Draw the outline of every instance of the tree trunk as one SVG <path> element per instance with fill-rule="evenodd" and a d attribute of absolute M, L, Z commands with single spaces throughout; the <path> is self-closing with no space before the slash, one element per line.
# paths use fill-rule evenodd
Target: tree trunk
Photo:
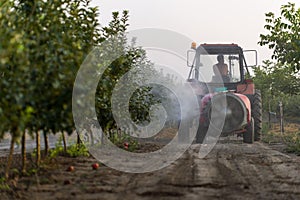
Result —
<path fill-rule="evenodd" d="M 64 132 L 62 132 L 62 137 L 64 149 L 64 154 L 66 154 L 67 150 L 66 140 Z"/>
<path fill-rule="evenodd" d="M 283 116 L 283 105 L 282 101 L 279 102 L 280 114 L 280 131 L 282 135 L 284 132 Z"/>
<path fill-rule="evenodd" d="M 48 137 L 47 133 L 45 131 L 43 132 L 44 136 L 45 150 L 45 158 L 48 154 L 49 148 L 49 144 Z"/>
<path fill-rule="evenodd" d="M 36 155 L 36 163 L 37 167 L 39 167 L 41 158 L 41 154 L 40 151 L 41 153 L 40 142 L 40 134 L 38 130 L 36 133 L 36 152 L 37 150 Z"/>
<path fill-rule="evenodd" d="M 81 140 L 79 133 L 77 131 L 77 145 L 80 145 L 82 143 Z"/>
<path fill-rule="evenodd" d="M 15 139 L 12 133 L 12 137 L 10 147 L 10 151 L 6 167 L 5 174 L 5 178 L 8 179 L 9 177 L 9 172 L 10 170 L 13 157 L 14 149 Z"/>
<path fill-rule="evenodd" d="M 21 149 L 22 147 L 21 151 L 23 152 L 21 152 L 22 156 L 22 174 L 25 174 L 26 172 L 26 133 L 24 132 L 22 136 L 22 139 L 21 144 L 22 142 L 21 146 L 22 145 Z"/>

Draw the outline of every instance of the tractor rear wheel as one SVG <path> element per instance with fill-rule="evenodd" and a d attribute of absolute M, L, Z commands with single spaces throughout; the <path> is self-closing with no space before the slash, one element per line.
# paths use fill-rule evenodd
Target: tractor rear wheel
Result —
<path fill-rule="evenodd" d="M 254 119 L 254 140 L 256 141 L 260 141 L 262 132 L 262 103 L 261 94 L 259 90 L 255 90 L 255 93 L 252 98 L 252 109 L 251 114 L 252 112 L 252 116 Z"/>
<path fill-rule="evenodd" d="M 255 125 L 254 118 L 252 117 L 250 122 L 247 126 L 246 128 L 246 132 L 243 135 L 243 141 L 244 143 L 248 143 L 252 144 L 254 141 L 254 135 L 255 135 L 254 131 L 255 127 L 254 129 Z"/>

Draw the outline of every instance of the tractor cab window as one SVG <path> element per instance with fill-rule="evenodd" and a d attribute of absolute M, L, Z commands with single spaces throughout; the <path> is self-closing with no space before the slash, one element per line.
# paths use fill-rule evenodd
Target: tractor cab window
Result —
<path fill-rule="evenodd" d="M 234 83 L 239 82 L 241 81 L 240 60 L 239 54 L 201 54 L 199 58 L 197 59 L 194 76 L 193 78 L 199 77 L 199 81 L 209 83 Z"/>

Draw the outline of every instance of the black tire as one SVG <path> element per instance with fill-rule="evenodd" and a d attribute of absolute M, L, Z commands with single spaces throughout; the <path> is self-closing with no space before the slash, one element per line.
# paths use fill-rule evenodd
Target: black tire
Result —
<path fill-rule="evenodd" d="M 255 125 L 254 118 L 252 117 L 250 122 L 247 126 L 246 128 L 246 132 L 243 135 L 243 142 L 246 143 L 252 144 L 254 141 L 255 131 L 254 133 Z"/>
<path fill-rule="evenodd" d="M 179 143 L 183 144 L 187 144 L 189 141 L 189 129 L 191 126 L 190 124 L 183 120 L 181 121 L 182 131 L 180 132 L 178 132 L 178 139 Z"/>
<path fill-rule="evenodd" d="M 196 136 L 196 143 L 198 143 L 203 144 L 205 137 L 207 133 L 208 128 L 206 127 L 202 127 L 204 126 L 199 125 Z"/>
<path fill-rule="evenodd" d="M 259 90 L 255 90 L 255 93 L 252 98 L 252 109 L 251 113 L 253 118 L 254 118 L 254 139 L 255 141 L 259 141 L 261 140 L 262 130 L 262 103 L 261 94 Z"/>

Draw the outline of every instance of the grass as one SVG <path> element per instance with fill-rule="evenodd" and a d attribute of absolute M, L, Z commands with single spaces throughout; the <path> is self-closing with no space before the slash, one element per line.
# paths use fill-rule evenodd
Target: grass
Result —
<path fill-rule="evenodd" d="M 288 146 L 287 151 L 291 153 L 296 153 L 294 154 L 300 155 L 300 131 L 293 134 L 290 134 L 289 137 L 286 138 L 286 140 L 288 144 Z"/>
<path fill-rule="evenodd" d="M 267 124 L 263 124 L 263 136 L 262 141 L 269 144 L 284 143 L 287 145 L 286 151 L 290 153 L 294 153 L 298 155 L 300 155 L 300 124 L 296 123 L 288 123 L 284 124 L 284 133 L 281 133 L 279 124 L 272 124 L 270 128 Z"/>
<path fill-rule="evenodd" d="M 10 191 L 11 189 L 9 185 L 7 183 L 6 179 L 3 177 L 1 177 L 0 180 L 0 191 Z"/>

